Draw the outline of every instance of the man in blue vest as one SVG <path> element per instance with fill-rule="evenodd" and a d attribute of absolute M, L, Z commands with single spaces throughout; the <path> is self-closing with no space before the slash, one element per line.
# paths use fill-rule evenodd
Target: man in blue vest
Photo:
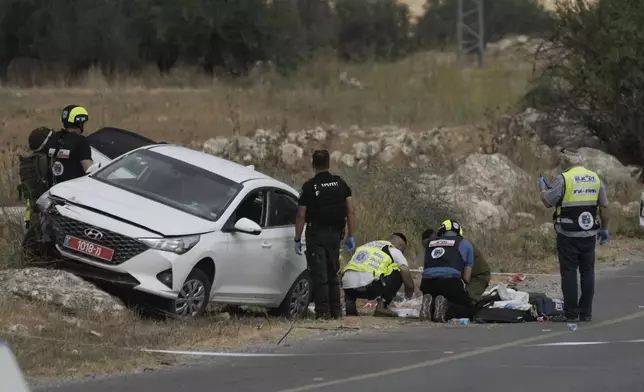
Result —
<path fill-rule="evenodd" d="M 424 269 L 420 287 L 423 297 L 419 318 L 422 322 L 429 319 L 435 322 L 446 323 L 448 303 L 453 303 L 469 311 L 473 308 L 467 290 L 467 284 L 470 279 L 474 262 L 474 250 L 472 244 L 467 240 L 463 238 L 463 229 L 457 221 L 447 219 L 443 222 L 436 232 L 436 237 L 428 241 L 425 251 Z"/>
<path fill-rule="evenodd" d="M 568 162 L 568 169 L 556 177 L 553 186 L 549 187 L 544 178 L 540 178 L 541 199 L 545 206 L 550 208 L 556 207 L 553 217 L 557 239 L 557 248 L 560 267 L 561 283 L 564 300 L 564 314 L 552 321 L 574 322 L 579 321 L 591 321 L 594 292 L 595 270 L 595 257 L 596 237 L 600 240 L 600 245 L 606 244 L 609 240 L 608 219 L 605 209 L 609 206 L 604 184 L 596 173 L 583 167 L 583 159 L 576 150 L 562 149 L 563 158 Z M 581 297 L 578 297 L 577 270 L 579 270 L 581 285 Z"/>

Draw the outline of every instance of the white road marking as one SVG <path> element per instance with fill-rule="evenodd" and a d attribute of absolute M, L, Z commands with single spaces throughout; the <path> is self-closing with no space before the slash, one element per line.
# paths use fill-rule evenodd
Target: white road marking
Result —
<path fill-rule="evenodd" d="M 559 346 L 575 346 L 594 345 L 607 344 L 611 342 L 556 342 L 552 343 L 547 343 L 528 346 L 531 347 L 540 347 Z"/>
<path fill-rule="evenodd" d="M 636 339 L 638 340 L 616 341 L 604 341 L 572 342 L 556 342 L 540 344 L 532 345 L 525 347 L 545 347 L 568 346 L 581 346 L 592 345 L 615 344 L 640 343 L 644 343 L 644 339 Z"/>
<path fill-rule="evenodd" d="M 403 354 L 427 352 L 431 352 L 433 350 L 407 350 L 387 351 L 365 352 L 344 352 L 322 353 L 247 353 L 225 352 L 199 351 L 169 350 L 141 349 L 140 351 L 151 353 L 178 355 L 207 356 L 212 357 L 293 357 L 316 356 L 334 356 L 357 355 L 371 355 L 394 354 Z"/>

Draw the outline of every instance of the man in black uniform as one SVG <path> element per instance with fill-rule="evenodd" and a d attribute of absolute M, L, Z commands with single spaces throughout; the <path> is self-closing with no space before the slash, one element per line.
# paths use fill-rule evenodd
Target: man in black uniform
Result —
<path fill-rule="evenodd" d="M 316 318 L 340 318 L 342 314 L 340 297 L 339 264 L 339 256 L 340 248 L 346 222 L 348 229 L 348 235 L 346 241 L 346 248 L 349 252 L 355 249 L 355 214 L 352 202 L 352 193 L 350 188 L 342 178 L 329 172 L 330 157 L 327 150 L 316 150 L 312 158 L 312 166 L 317 174 L 303 185 L 299 201 L 299 206 L 296 220 L 295 247 L 296 254 L 301 254 L 301 237 L 306 221 L 306 255 L 308 267 L 313 281 L 313 299 L 315 303 Z"/>
<path fill-rule="evenodd" d="M 72 179 L 84 176 L 89 167 L 93 164 L 90 145 L 87 140 L 82 134 L 84 130 L 84 125 L 89 119 L 87 110 L 81 106 L 75 105 L 68 105 L 63 109 L 61 117 L 63 128 L 52 136 L 47 145 L 47 153 L 51 160 L 52 185 Z"/>

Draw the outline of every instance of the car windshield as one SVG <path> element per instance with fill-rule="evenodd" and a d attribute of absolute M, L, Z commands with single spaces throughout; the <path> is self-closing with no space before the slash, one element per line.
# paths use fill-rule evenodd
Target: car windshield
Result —
<path fill-rule="evenodd" d="M 176 159 L 148 150 L 138 150 L 117 160 L 95 173 L 92 178 L 182 211 L 212 221 L 217 221 L 229 204 L 241 189 L 242 185 L 206 170 Z"/>

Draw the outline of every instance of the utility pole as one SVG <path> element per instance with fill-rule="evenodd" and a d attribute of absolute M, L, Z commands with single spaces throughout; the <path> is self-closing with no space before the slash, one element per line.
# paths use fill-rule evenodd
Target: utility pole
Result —
<path fill-rule="evenodd" d="M 479 67 L 482 67 L 484 63 L 484 19 L 483 6 L 484 0 L 458 0 L 457 19 L 457 56 L 459 63 L 462 61 L 463 55 L 467 55 L 471 53 L 476 53 Z"/>

